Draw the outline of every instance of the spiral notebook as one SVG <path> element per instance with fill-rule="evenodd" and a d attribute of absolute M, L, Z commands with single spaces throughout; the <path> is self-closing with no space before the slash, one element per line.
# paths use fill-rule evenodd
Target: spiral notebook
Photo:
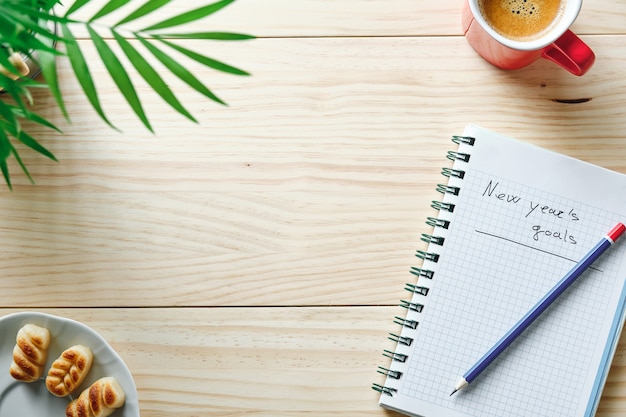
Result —
<path fill-rule="evenodd" d="M 447 153 L 453 167 L 442 170 L 448 182 L 438 186 L 444 197 L 432 205 L 439 211 L 438 217 L 426 220 L 434 231 L 422 238 L 429 243 L 426 250 L 417 252 L 419 266 L 410 270 L 418 279 L 405 287 L 412 295 L 400 303 L 407 309 L 406 315 L 396 317 L 397 329 L 389 337 L 397 343 L 394 351 L 384 351 L 388 363 L 378 369 L 386 376 L 385 383 L 372 385 L 380 394 L 380 406 L 409 415 L 431 417 L 524 417 L 541 415 L 555 417 L 591 416 L 595 413 L 623 325 L 626 293 L 626 242 L 620 240 L 588 270 L 536 321 L 466 389 L 450 396 L 457 379 L 504 334 L 591 248 L 618 222 L 626 221 L 626 176 L 471 125 L 459 136 L 452 137 L 458 148 Z"/>

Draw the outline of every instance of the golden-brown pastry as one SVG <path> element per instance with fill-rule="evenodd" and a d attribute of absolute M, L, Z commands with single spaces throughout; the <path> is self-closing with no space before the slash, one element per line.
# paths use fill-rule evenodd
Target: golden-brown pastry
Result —
<path fill-rule="evenodd" d="M 117 381 L 112 377 L 103 377 L 93 383 L 89 389 L 89 404 L 94 417 L 106 417 L 113 413 L 118 408 L 123 407 L 125 400 L 125 393 Z"/>
<path fill-rule="evenodd" d="M 94 417 L 89 404 L 89 390 L 85 389 L 80 395 L 79 397 L 70 402 L 66 408 L 66 417 Z"/>
<path fill-rule="evenodd" d="M 53 363 L 49 370 L 46 380 L 46 385 L 49 392 L 56 396 L 60 397 L 67 396 L 79 386 L 83 381 L 91 368 L 93 361 L 93 355 L 90 348 L 82 345 L 75 345 L 65 350 Z"/>
<path fill-rule="evenodd" d="M 18 331 L 16 338 L 16 344 L 13 351 L 13 360 L 9 371 L 11 376 L 17 380 L 27 382 L 32 382 L 42 377 L 44 372 L 44 367 L 47 359 L 48 349 L 50 342 L 50 334 L 48 329 L 32 324 L 27 324 Z"/>
<path fill-rule="evenodd" d="M 66 417 L 106 417 L 110 415 L 117 409 L 123 406 L 125 402 L 125 393 L 117 381 L 112 377 L 103 377 L 96 381 L 88 388 L 82 391 L 79 397 L 69 403 L 66 409 Z"/>

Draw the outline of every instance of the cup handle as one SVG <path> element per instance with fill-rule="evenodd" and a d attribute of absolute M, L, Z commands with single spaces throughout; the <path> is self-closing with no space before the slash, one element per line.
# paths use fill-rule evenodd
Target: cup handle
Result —
<path fill-rule="evenodd" d="M 580 76 L 586 73 L 593 64 L 595 60 L 595 56 L 592 50 L 576 35 L 571 30 L 567 30 L 563 35 L 552 44 L 542 50 L 542 57 L 554 62 L 575 75 Z"/>

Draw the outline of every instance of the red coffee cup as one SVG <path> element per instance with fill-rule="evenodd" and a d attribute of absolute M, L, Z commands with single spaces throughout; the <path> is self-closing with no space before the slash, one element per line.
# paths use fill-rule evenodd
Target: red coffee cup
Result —
<path fill-rule="evenodd" d="M 525 67 L 540 58 L 544 58 L 554 62 L 573 74 L 579 76 L 585 74 L 591 67 L 596 59 L 592 50 L 576 35 L 569 28 L 575 20 L 582 5 L 582 0 L 555 0 L 558 6 L 556 17 L 545 28 L 530 36 L 526 35 L 518 36 L 514 33 L 504 33 L 495 29 L 494 16 L 487 16 L 488 10 L 483 2 L 492 2 L 501 0 L 465 0 L 462 11 L 462 25 L 467 41 L 480 56 L 495 66 L 504 69 L 517 69 Z M 520 12 L 514 1 L 504 0 L 508 7 L 507 11 L 515 15 L 504 18 L 515 18 Z M 542 13 L 531 6 L 533 0 L 518 0 L 526 9 L 526 13 Z M 505 21 L 505 27 L 516 27 L 513 25 L 507 25 Z"/>

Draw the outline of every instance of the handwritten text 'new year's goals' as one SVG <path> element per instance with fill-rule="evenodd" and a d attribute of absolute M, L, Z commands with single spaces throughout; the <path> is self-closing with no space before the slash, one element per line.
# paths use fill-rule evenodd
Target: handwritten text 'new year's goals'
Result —
<path fill-rule="evenodd" d="M 552 205 L 526 198 L 518 193 L 513 193 L 508 191 L 497 181 L 490 180 L 483 192 L 482 196 L 498 200 L 504 204 L 509 204 L 523 207 L 524 217 L 533 219 L 533 225 L 528 227 L 534 241 L 549 239 L 557 240 L 567 244 L 577 245 L 577 239 L 565 225 L 560 229 L 552 228 L 548 229 L 542 225 L 542 221 L 558 218 L 564 222 L 576 222 L 580 220 L 579 216 L 575 209 L 571 207 L 560 207 Z"/>

